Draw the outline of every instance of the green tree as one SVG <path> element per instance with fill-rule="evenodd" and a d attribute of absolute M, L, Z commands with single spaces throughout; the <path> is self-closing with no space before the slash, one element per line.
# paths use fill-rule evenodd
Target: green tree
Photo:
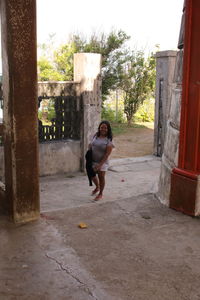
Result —
<path fill-rule="evenodd" d="M 41 81 L 62 81 L 63 79 L 61 74 L 59 73 L 54 64 L 54 46 L 55 34 L 50 34 L 47 42 L 38 45 L 38 52 L 39 56 L 38 63 L 38 80 Z"/>
<path fill-rule="evenodd" d="M 70 43 L 63 45 L 60 46 L 54 53 L 54 63 L 56 71 L 61 75 L 63 81 L 72 81 L 73 79 L 73 54 L 79 52 L 78 48 L 75 42 L 73 41 L 70 42 Z"/>
<path fill-rule="evenodd" d="M 155 58 L 153 54 L 149 57 L 145 58 L 144 52 L 140 51 L 135 51 L 130 54 L 127 62 L 125 64 L 120 76 L 120 87 L 122 91 L 123 89 L 124 95 L 124 112 L 126 116 L 128 123 L 130 124 L 132 120 L 134 115 L 140 106 L 147 98 L 152 98 L 155 87 Z"/>
<path fill-rule="evenodd" d="M 125 44 L 130 38 L 124 31 L 120 30 L 118 31 L 112 31 L 107 35 L 103 33 L 97 35 L 96 33 L 92 34 L 88 41 L 80 34 L 76 35 L 72 35 L 69 40 L 66 44 L 62 45 L 57 49 L 53 52 L 53 58 L 49 59 L 48 57 L 43 55 L 39 60 L 38 63 L 39 74 L 38 75 L 40 80 L 73 80 L 73 54 L 78 52 L 80 53 L 84 52 L 91 53 L 100 53 L 102 56 L 102 95 L 104 100 L 107 95 L 119 85 L 120 76 L 119 75 L 126 58 L 128 51 Z M 48 45 L 42 44 L 43 54 L 45 49 L 49 49 Z"/>
<path fill-rule="evenodd" d="M 90 38 L 88 42 L 87 42 L 79 36 L 75 34 L 72 38 L 72 40 L 76 45 L 78 52 L 99 53 L 102 55 L 102 95 L 104 100 L 111 90 L 115 90 L 119 84 L 122 67 L 125 62 L 127 58 L 128 50 L 126 46 L 126 43 L 130 38 L 124 31 L 121 30 L 117 31 L 112 31 L 107 35 L 103 33 L 98 35 L 94 33 Z"/>
<path fill-rule="evenodd" d="M 152 55 L 146 59 L 142 51 L 135 51 L 131 52 L 127 47 L 126 43 L 130 38 L 124 31 L 120 30 L 111 32 L 107 35 L 103 33 L 98 35 L 94 33 L 88 40 L 79 34 L 71 36 L 66 44 L 62 45 L 53 52 L 53 56 L 48 53 L 52 52 L 54 35 L 50 36 L 49 45 L 41 45 L 43 55 L 40 58 L 38 62 L 39 80 L 54 80 L 58 81 L 67 80 L 73 80 L 73 55 L 78 52 L 99 53 L 102 55 L 102 97 L 104 101 L 111 91 L 113 91 L 120 88 L 124 93 L 124 110 L 128 122 L 130 123 L 135 113 L 144 100 L 152 96 L 155 84 L 155 57 Z"/>
<path fill-rule="evenodd" d="M 54 68 L 52 63 L 45 57 L 44 56 L 40 58 L 38 62 L 38 67 L 39 71 L 38 78 L 39 81 L 62 81 L 63 79 L 62 75 Z"/>

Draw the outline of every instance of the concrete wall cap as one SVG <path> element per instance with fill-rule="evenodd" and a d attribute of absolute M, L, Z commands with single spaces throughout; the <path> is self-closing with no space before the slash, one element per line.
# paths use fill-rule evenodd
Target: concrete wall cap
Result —
<path fill-rule="evenodd" d="M 52 84 L 50 83 L 54 84 L 58 84 L 56 85 L 63 84 L 72 84 L 76 83 L 76 84 L 81 82 L 77 81 L 38 81 L 38 84 Z"/>
<path fill-rule="evenodd" d="M 155 56 L 157 57 L 155 58 L 164 57 L 172 57 L 170 56 L 175 57 L 176 56 L 178 51 L 174 50 L 165 50 L 167 51 L 162 51 L 156 52 Z"/>
<path fill-rule="evenodd" d="M 99 53 L 94 53 L 86 52 L 82 52 L 80 53 L 75 53 L 74 56 L 80 56 L 85 55 L 83 56 L 88 55 L 91 57 L 92 56 L 101 56 L 101 54 Z"/>

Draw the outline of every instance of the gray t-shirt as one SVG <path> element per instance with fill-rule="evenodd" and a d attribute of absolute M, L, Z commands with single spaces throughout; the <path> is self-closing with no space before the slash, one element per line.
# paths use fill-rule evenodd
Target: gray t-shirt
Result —
<path fill-rule="evenodd" d="M 95 137 L 94 137 L 91 143 L 92 149 L 92 155 L 93 161 L 99 163 L 103 158 L 106 152 L 106 149 L 108 145 L 113 145 L 112 141 L 106 137 L 105 138 Z M 108 159 L 107 161 L 104 163 L 108 163 Z"/>

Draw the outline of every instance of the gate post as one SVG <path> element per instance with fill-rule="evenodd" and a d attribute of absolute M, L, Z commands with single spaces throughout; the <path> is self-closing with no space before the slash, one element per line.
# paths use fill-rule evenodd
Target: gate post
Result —
<path fill-rule="evenodd" d="M 3 80 L 4 120 L 4 144 L 5 166 L 5 184 L 6 198 L 5 202 L 7 211 L 16 223 L 26 222 L 37 219 L 39 215 L 39 189 L 38 166 L 38 145 L 37 90 L 37 75 L 36 52 L 36 0 L 23 0 L 19 1 L 11 0 L 1 0 L 0 4 L 1 14 L 2 42 Z"/>
<path fill-rule="evenodd" d="M 171 92 L 173 85 L 174 73 L 175 65 L 176 61 L 177 51 L 168 50 L 170 51 L 160 51 L 156 53 L 156 82 L 155 103 L 155 107 L 154 130 L 154 154 L 157 156 L 162 156 L 167 127 L 167 122 L 169 118 L 171 97 Z"/>
<path fill-rule="evenodd" d="M 101 119 L 101 72 L 101 54 L 91 53 L 78 53 L 74 55 L 74 81 L 80 82 L 80 93 L 82 101 L 83 107 L 83 120 L 81 138 L 82 166 L 82 170 L 84 170 L 84 157 L 89 143 L 92 137 L 97 130 L 99 123 Z"/>

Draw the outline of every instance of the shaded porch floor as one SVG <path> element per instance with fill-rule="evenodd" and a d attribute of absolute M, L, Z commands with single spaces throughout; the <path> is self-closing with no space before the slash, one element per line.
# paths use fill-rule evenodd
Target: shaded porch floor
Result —
<path fill-rule="evenodd" d="M 0 219 L 0 299 L 18 300 L 31 299 L 52 300 L 56 299 L 77 300 L 177 300 L 188 299 L 195 300 L 200 299 L 200 257 L 199 253 L 200 245 L 199 233 L 200 229 L 200 220 L 181 214 L 162 205 L 155 196 L 160 170 L 160 159 L 150 156 L 141 158 L 117 160 L 112 160 L 110 169 L 107 175 L 107 184 L 103 201 L 94 202 L 90 195 L 91 189 L 88 185 L 87 177 L 82 174 L 70 174 L 63 176 L 41 177 L 41 217 L 38 221 L 19 226 L 14 225 L 3 215 Z M 88 225 L 86 229 L 79 229 L 78 224 L 82 222 Z"/>

